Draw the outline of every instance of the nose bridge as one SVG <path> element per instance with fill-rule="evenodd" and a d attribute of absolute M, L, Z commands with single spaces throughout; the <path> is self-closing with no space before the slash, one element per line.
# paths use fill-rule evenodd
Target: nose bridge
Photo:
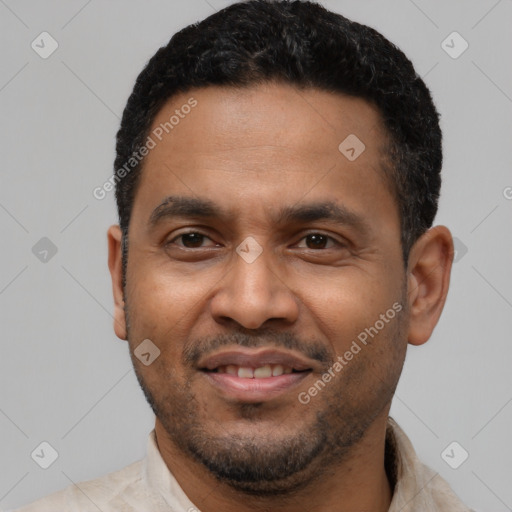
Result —
<path fill-rule="evenodd" d="M 233 320 L 247 328 L 257 329 L 268 320 L 280 318 L 292 323 L 297 317 L 298 309 L 294 294 L 278 275 L 279 270 L 272 260 L 272 254 L 268 249 L 264 250 L 252 237 L 247 237 L 237 248 L 232 260 L 230 270 L 223 280 L 220 287 L 212 301 L 212 313 L 217 320 L 229 318 Z"/>
<path fill-rule="evenodd" d="M 237 255 L 234 259 L 232 270 L 231 283 L 234 287 L 233 291 L 241 293 L 244 296 L 252 296 L 255 300 L 259 300 L 268 302 L 273 294 L 275 287 L 273 282 L 276 278 L 275 271 L 271 269 L 272 262 L 268 249 L 264 254 L 263 247 L 259 250 L 252 246 L 250 241 L 244 241 L 237 249 Z"/>

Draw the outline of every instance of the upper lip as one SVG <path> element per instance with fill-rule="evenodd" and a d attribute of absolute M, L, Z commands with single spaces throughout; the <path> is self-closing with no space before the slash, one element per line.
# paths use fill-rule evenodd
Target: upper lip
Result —
<path fill-rule="evenodd" d="M 259 368 L 266 365 L 279 365 L 291 367 L 294 370 L 299 371 L 312 370 L 319 363 L 312 360 L 292 351 L 270 348 L 250 349 L 243 347 L 232 348 L 219 351 L 204 357 L 198 362 L 198 368 L 202 370 L 213 370 L 221 366 L 233 365 L 243 367 Z"/>

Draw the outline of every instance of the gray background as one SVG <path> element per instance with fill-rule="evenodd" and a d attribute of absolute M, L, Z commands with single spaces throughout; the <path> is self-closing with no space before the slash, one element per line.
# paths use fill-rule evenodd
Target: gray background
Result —
<path fill-rule="evenodd" d="M 1 152 L 0 223 L 2 238 L 0 277 L 0 312 L 3 335 L 0 367 L 0 508 L 13 508 L 68 485 L 105 474 L 142 457 L 154 419 L 136 382 L 125 343 L 116 338 L 113 331 L 111 286 L 107 266 L 106 228 L 117 221 L 112 192 L 101 202 L 91 192 L 111 175 L 114 156 L 114 138 L 123 108 L 137 75 L 149 58 L 177 30 L 232 2 L 211 0 L 165 1 L 78 0 L 28 1 L 0 0 L 1 64 L 0 68 Z M 512 285 L 511 247 L 512 185 L 510 142 L 512 113 L 512 0 L 454 1 L 399 0 L 383 2 L 330 0 L 323 5 L 376 28 L 406 52 L 431 89 L 441 114 L 445 145 L 444 188 L 437 223 L 447 224 L 459 241 L 458 260 L 453 269 L 452 286 L 443 316 L 429 344 L 409 350 L 406 365 L 391 412 L 409 435 L 421 458 L 450 482 L 460 497 L 477 510 L 499 512 L 512 509 L 511 379 Z M 56 449 L 60 457 L 46 470 L 41 469 L 29 455 L 44 440 Z M 60 46 L 48 59 L 42 59 L 30 45 L 43 30 L 49 32 Z M 440 455 L 452 441 L 457 441 L 470 455 L 458 469 L 452 469 Z M 440 45 L 455 30 L 469 43 L 469 48 L 455 60 Z M 31 248 L 46 236 L 58 250 L 41 262 Z M 453 461 L 462 453 L 458 447 L 451 455 Z M 459 50 L 461 40 L 447 43 Z"/>

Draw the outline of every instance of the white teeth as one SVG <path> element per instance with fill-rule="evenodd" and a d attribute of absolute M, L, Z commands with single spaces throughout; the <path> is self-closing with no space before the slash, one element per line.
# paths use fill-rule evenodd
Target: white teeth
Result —
<path fill-rule="evenodd" d="M 217 369 L 217 373 L 226 374 L 237 376 L 240 378 L 264 378 L 277 377 L 286 374 L 291 374 L 293 370 L 291 367 L 287 367 L 280 364 L 272 365 L 268 364 L 258 368 L 242 367 L 230 364 L 232 365 L 219 366 Z"/>
<path fill-rule="evenodd" d="M 254 376 L 254 371 L 252 368 L 246 367 L 239 367 L 238 370 L 238 377 L 241 378 L 253 378 Z"/>
<path fill-rule="evenodd" d="M 267 378 L 272 376 L 273 375 L 272 368 L 268 365 L 261 367 L 254 370 L 254 378 Z"/>
<path fill-rule="evenodd" d="M 275 365 L 272 369 L 272 376 L 279 376 L 283 374 L 284 373 L 284 369 L 282 365 Z"/>
<path fill-rule="evenodd" d="M 229 365 L 225 367 L 225 373 L 232 375 L 236 375 L 238 374 L 238 370 L 236 366 L 234 365 Z"/>

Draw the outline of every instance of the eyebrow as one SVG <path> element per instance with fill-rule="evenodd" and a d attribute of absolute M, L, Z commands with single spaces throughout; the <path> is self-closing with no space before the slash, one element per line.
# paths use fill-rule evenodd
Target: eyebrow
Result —
<path fill-rule="evenodd" d="M 202 199 L 193 197 L 179 196 L 168 196 L 155 208 L 151 214 L 149 221 L 149 225 L 152 229 L 163 220 L 169 218 L 179 217 L 208 218 L 223 218 L 227 217 L 226 212 L 211 201 L 207 199 Z"/>
<path fill-rule="evenodd" d="M 369 228 L 368 224 L 361 216 L 341 205 L 332 201 L 321 201 L 308 203 L 299 203 L 281 208 L 272 219 L 273 223 L 277 225 L 296 223 L 304 223 L 323 220 L 355 228 L 363 233 L 368 232 Z M 230 216 L 226 210 L 208 199 L 184 196 L 167 196 L 151 213 L 148 224 L 151 229 L 155 227 L 162 221 L 166 219 L 179 217 L 184 218 L 195 218 L 200 219 L 213 218 L 228 220 Z"/>

